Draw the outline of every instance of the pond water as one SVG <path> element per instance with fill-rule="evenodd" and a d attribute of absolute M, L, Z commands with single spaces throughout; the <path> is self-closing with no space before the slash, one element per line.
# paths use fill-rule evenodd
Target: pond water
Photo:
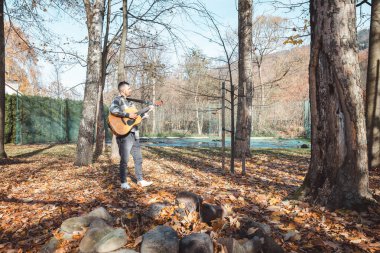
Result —
<path fill-rule="evenodd" d="M 152 146 L 175 147 L 222 147 L 221 139 L 205 138 L 149 138 L 143 137 L 139 140 L 143 146 Z M 301 148 L 302 145 L 305 144 L 310 148 L 310 142 L 306 140 L 302 139 L 284 139 L 261 137 L 252 137 L 251 140 L 251 147 L 254 148 Z M 230 147 L 230 142 L 228 139 L 226 142 L 226 147 Z"/>

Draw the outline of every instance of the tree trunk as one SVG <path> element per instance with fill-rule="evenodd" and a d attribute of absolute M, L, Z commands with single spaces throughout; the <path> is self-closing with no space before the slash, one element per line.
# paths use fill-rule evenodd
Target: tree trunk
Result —
<path fill-rule="evenodd" d="M 0 0 L 0 158 L 6 158 L 7 156 L 5 150 L 4 144 L 5 130 L 5 50 L 4 29 L 4 1 Z"/>
<path fill-rule="evenodd" d="M 105 148 L 105 133 L 104 116 L 103 111 L 104 113 L 103 96 L 103 88 L 100 92 L 100 98 L 98 108 L 99 111 L 97 117 L 97 125 L 96 132 L 97 130 L 96 137 L 96 142 L 94 154 L 94 160 L 96 160 L 103 152 Z"/>
<path fill-rule="evenodd" d="M 238 102 L 237 118 L 236 137 L 235 136 L 236 144 L 236 157 L 250 156 L 251 115 L 252 97 L 252 69 L 251 65 L 252 59 L 251 60 L 252 44 L 252 0 L 239 0 L 239 26 L 238 30 L 239 44 L 239 61 L 238 65 L 239 73 Z"/>
<path fill-rule="evenodd" d="M 225 166 L 225 139 L 226 141 L 225 134 L 225 130 L 226 132 L 225 125 L 225 98 L 226 92 L 225 83 L 223 80 L 222 85 L 222 99 L 221 103 L 222 111 L 221 109 L 222 119 L 221 118 L 222 126 L 221 128 L 222 132 L 222 168 L 224 172 Z"/>
<path fill-rule="evenodd" d="M 257 106 L 258 115 L 257 120 L 257 127 L 259 131 L 263 130 L 261 123 L 263 122 L 262 117 L 264 106 L 264 87 L 262 84 L 262 68 L 260 63 L 258 63 L 258 76 L 259 82 L 258 87 L 260 87 L 260 102 L 259 106 Z"/>
<path fill-rule="evenodd" d="M 196 88 L 195 99 L 194 97 L 195 101 L 196 113 L 197 129 L 198 135 L 202 135 L 202 126 L 200 117 L 199 112 L 199 108 L 198 95 L 200 82 L 200 78 L 198 78 Z"/>
<path fill-rule="evenodd" d="M 370 27 L 369 50 L 368 62 L 367 77 L 366 100 L 366 111 L 368 147 L 369 168 L 380 167 L 380 109 L 379 105 L 380 101 L 379 86 L 380 62 L 380 0 L 372 0 L 371 23 Z"/>
<path fill-rule="evenodd" d="M 110 22 L 111 10 L 111 0 L 107 0 L 107 14 L 106 29 L 103 44 L 102 58 L 101 71 L 101 82 L 99 86 L 98 99 L 97 111 L 96 138 L 96 142 L 94 156 L 94 161 L 103 153 L 105 146 L 105 133 L 104 118 L 103 111 L 104 113 L 103 98 L 103 92 L 105 84 L 106 78 L 107 63 L 108 51 L 108 42 Z"/>
<path fill-rule="evenodd" d="M 117 72 L 118 78 L 117 77 L 118 83 L 125 80 L 125 60 L 126 44 L 128 27 L 127 6 L 127 0 L 123 0 L 123 26 L 121 42 L 118 66 L 118 74 Z M 115 162 L 116 161 L 120 159 L 120 157 L 117 143 L 116 142 L 116 137 L 114 136 L 112 137 L 111 152 L 111 160 Z"/>
<path fill-rule="evenodd" d="M 155 134 L 156 132 L 156 110 L 153 110 L 152 113 L 152 120 L 151 118 L 152 124 L 152 134 Z M 152 101 L 154 102 L 156 99 L 156 80 L 157 79 L 153 78 L 152 83 Z"/>
<path fill-rule="evenodd" d="M 300 190 L 303 197 L 326 206 L 331 209 L 344 208 L 361 209 L 372 198 L 368 186 L 368 170 L 367 147 L 363 101 L 363 93 L 360 87 L 360 73 L 358 61 L 358 54 L 356 44 L 356 24 L 355 1 L 334 0 L 326 1 L 312 0 L 310 4 L 311 28 L 311 53 L 309 71 L 310 93 L 312 124 L 312 140 L 311 163 L 303 185 Z"/>
<path fill-rule="evenodd" d="M 101 83 L 101 64 L 102 54 L 101 47 L 104 10 L 104 4 L 103 0 L 97 0 L 92 7 L 88 1 L 84 0 L 86 8 L 88 32 L 89 43 L 88 47 L 87 66 L 87 73 L 84 97 L 82 113 L 80 124 L 75 165 L 80 166 L 85 166 L 91 164 L 93 157 L 94 135 L 95 130 L 94 128 L 96 119 L 97 97 L 100 81 Z"/>
<path fill-rule="evenodd" d="M 127 0 L 123 0 L 123 25 L 122 36 L 121 41 L 119 58 L 118 65 L 118 82 L 125 81 L 125 58 L 126 48 L 127 32 L 128 28 L 127 9 Z"/>

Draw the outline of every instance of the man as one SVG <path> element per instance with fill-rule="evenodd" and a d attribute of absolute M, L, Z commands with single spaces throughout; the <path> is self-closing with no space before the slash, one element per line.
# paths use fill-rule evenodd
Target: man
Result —
<path fill-rule="evenodd" d="M 116 137 L 117 142 L 119 149 L 119 153 L 121 158 L 119 167 L 120 171 L 121 187 L 123 189 L 130 189 L 130 185 L 126 182 L 126 171 L 129 158 L 131 153 L 134 160 L 135 166 L 135 173 L 138 185 L 142 187 L 150 186 L 153 183 L 143 179 L 142 170 L 142 159 L 141 148 L 139 140 L 139 134 L 138 127 L 135 125 L 127 135 L 123 136 Z M 109 109 L 111 114 L 118 117 L 125 117 L 135 119 L 138 115 L 135 113 L 126 113 L 125 110 L 130 107 L 134 107 L 133 102 L 126 99 L 131 95 L 132 91 L 130 86 L 128 82 L 123 81 L 118 84 L 118 90 L 120 95 L 114 98 Z"/>

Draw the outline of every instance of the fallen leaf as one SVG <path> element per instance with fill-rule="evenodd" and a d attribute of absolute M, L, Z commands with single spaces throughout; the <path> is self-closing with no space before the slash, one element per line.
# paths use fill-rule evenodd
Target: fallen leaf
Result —
<path fill-rule="evenodd" d="M 143 238 L 143 236 L 138 236 L 140 237 L 137 237 L 134 243 L 134 247 L 136 247 L 142 242 Z"/>

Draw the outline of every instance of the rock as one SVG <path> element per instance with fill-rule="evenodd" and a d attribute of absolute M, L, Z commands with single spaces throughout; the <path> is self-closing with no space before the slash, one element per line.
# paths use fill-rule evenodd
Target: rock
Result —
<path fill-rule="evenodd" d="M 261 238 L 263 238 L 264 242 L 262 246 L 264 252 L 276 253 L 280 253 L 284 252 L 284 251 L 281 246 L 280 246 L 270 237 L 271 231 L 270 227 L 267 224 L 259 223 L 250 218 L 249 218 L 244 217 L 239 220 L 240 222 L 240 236 L 244 238 L 252 239 L 256 237 Z M 248 233 L 250 230 L 255 232 L 251 233 Z M 253 228 L 258 228 L 256 229 L 251 229 Z"/>
<path fill-rule="evenodd" d="M 246 253 L 255 253 L 262 252 L 262 243 L 258 236 L 253 238 L 254 239 L 249 240 L 242 245 L 245 250 Z"/>
<path fill-rule="evenodd" d="M 271 229 L 269 225 L 257 222 L 250 218 L 249 218 L 244 217 L 239 220 L 240 224 L 240 236 L 244 238 L 248 238 L 251 239 L 256 236 L 260 237 L 264 237 L 264 235 L 270 235 L 271 233 Z"/>
<path fill-rule="evenodd" d="M 203 201 L 203 199 L 198 195 L 191 192 L 185 191 L 181 192 L 179 192 L 176 197 L 176 203 L 177 205 L 184 204 L 185 208 L 190 212 L 197 211 L 199 211 L 201 205 Z"/>
<path fill-rule="evenodd" d="M 299 232 L 296 230 L 292 231 L 290 231 L 285 234 L 284 235 L 284 241 L 293 240 L 291 241 L 296 241 L 301 240 L 301 236 Z"/>
<path fill-rule="evenodd" d="M 118 228 L 107 234 L 97 243 L 96 248 L 97 252 L 101 253 L 113 251 L 119 249 L 124 246 L 127 242 L 128 237 L 124 229 L 120 228 Z"/>
<path fill-rule="evenodd" d="M 100 218 L 111 224 L 113 222 L 113 218 L 112 217 L 104 207 L 100 207 L 95 209 L 86 215 L 86 217 L 91 217 Z"/>
<path fill-rule="evenodd" d="M 121 249 L 114 251 L 108 253 L 139 253 L 135 251 L 130 249 Z"/>
<path fill-rule="evenodd" d="M 91 228 L 108 229 L 112 229 L 112 227 L 107 224 L 106 221 L 100 218 L 96 218 L 92 220 L 89 227 L 91 230 Z"/>
<path fill-rule="evenodd" d="M 38 252 L 43 253 L 52 253 L 56 252 L 57 249 L 59 245 L 59 241 L 56 237 L 52 237 L 46 244 L 42 246 L 41 250 Z"/>
<path fill-rule="evenodd" d="M 153 219 L 157 219 L 161 216 L 160 215 L 161 210 L 167 206 L 169 205 L 167 203 L 163 203 L 159 202 L 158 203 L 154 203 L 150 205 L 148 210 L 145 215 Z"/>
<path fill-rule="evenodd" d="M 75 217 L 67 219 L 61 224 L 60 230 L 65 233 L 71 234 L 76 231 L 80 231 L 84 229 L 86 227 L 88 227 L 91 221 L 92 220 L 87 217 L 86 217 L 80 216 L 82 217 Z"/>
<path fill-rule="evenodd" d="M 179 247 L 179 241 L 178 236 L 175 230 L 170 227 L 166 226 L 158 226 L 143 235 L 143 238 L 140 251 L 142 253 L 178 253 Z"/>
<path fill-rule="evenodd" d="M 227 251 L 226 253 L 256 253 L 261 252 L 262 248 L 260 239 L 256 237 L 257 238 L 249 240 L 242 244 L 233 238 L 222 238 L 218 239 L 218 242 L 226 247 Z"/>
<path fill-rule="evenodd" d="M 127 236 L 124 230 L 120 228 L 114 229 L 111 227 L 108 226 L 104 227 L 94 227 L 89 229 L 80 243 L 79 248 L 81 252 L 108 252 L 113 251 L 119 249 L 124 246 L 127 241 Z"/>
<path fill-rule="evenodd" d="M 263 252 L 274 253 L 283 253 L 285 252 L 283 248 L 276 243 L 270 236 L 266 235 L 264 237 L 264 242 L 262 246 L 263 250 Z"/>
<path fill-rule="evenodd" d="M 213 253 L 213 243 L 209 235 L 208 235 L 204 233 L 195 233 L 184 237 L 180 242 L 179 251 L 181 253 Z"/>
<path fill-rule="evenodd" d="M 306 144 L 302 144 L 301 147 L 302 148 L 308 148 L 310 147 Z"/>
<path fill-rule="evenodd" d="M 203 204 L 202 204 L 200 212 L 201 221 L 206 223 L 210 225 L 212 220 L 214 220 L 220 218 L 224 218 L 227 214 L 227 212 L 223 207 L 215 205 L 205 203 Z"/>
<path fill-rule="evenodd" d="M 111 232 L 112 230 L 112 228 L 103 229 L 101 228 L 92 228 L 88 230 L 85 235 L 81 241 L 79 246 L 80 252 L 93 252 L 96 250 L 97 242 L 99 242 L 106 234 Z"/>

